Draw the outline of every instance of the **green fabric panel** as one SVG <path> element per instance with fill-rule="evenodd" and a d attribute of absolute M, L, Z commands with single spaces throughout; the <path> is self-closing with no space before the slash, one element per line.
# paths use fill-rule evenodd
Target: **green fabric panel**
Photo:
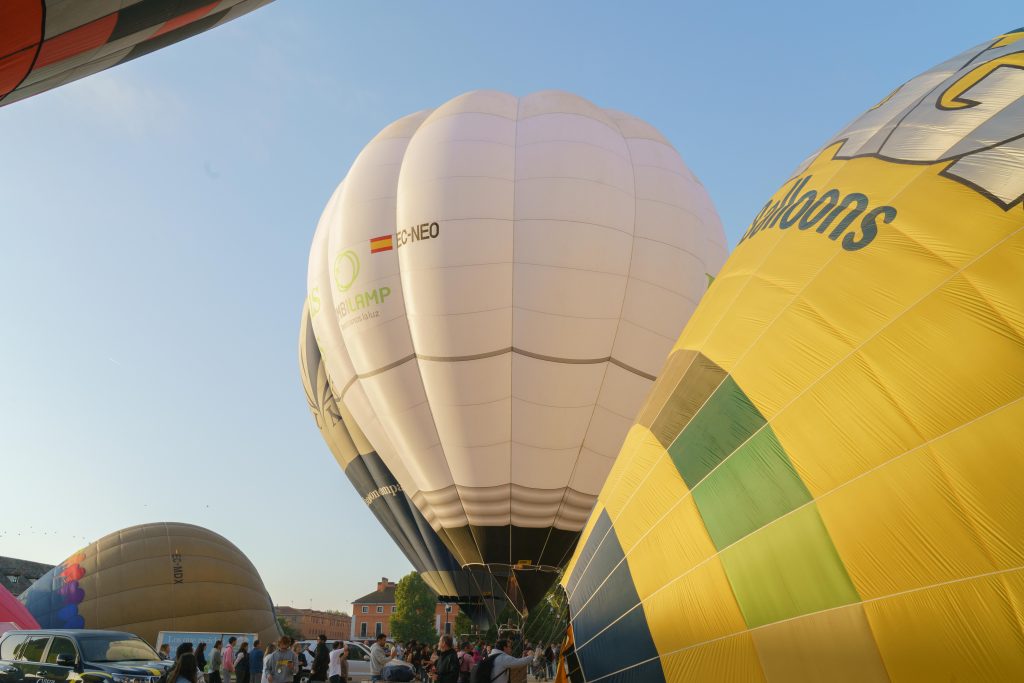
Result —
<path fill-rule="evenodd" d="M 723 462 L 698 486 L 692 490 L 693 496 L 708 531 L 718 550 L 723 549 L 771 521 L 811 500 L 811 496 L 793 466 L 770 426 L 765 426 Z"/>
<path fill-rule="evenodd" d="M 764 419 L 731 377 L 727 376 L 667 450 L 688 487 L 692 489 L 713 469 L 765 423 Z"/>
<path fill-rule="evenodd" d="M 719 555 L 746 623 L 750 629 L 785 619 L 861 601 L 831 540 L 815 505 L 811 504 L 797 510 L 734 544 Z"/>

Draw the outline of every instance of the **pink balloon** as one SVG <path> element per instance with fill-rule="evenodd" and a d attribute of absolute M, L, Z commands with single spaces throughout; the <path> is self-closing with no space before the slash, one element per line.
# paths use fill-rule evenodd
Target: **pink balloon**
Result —
<path fill-rule="evenodd" d="M 14 628 L 21 629 L 39 629 L 39 625 L 24 605 L 20 602 L 5 588 L 0 585 L 0 633 Z"/>

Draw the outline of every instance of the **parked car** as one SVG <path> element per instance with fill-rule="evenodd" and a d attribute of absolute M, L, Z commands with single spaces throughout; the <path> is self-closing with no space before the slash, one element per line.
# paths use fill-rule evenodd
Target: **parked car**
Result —
<path fill-rule="evenodd" d="M 128 632 L 77 629 L 73 630 L 10 630 L 0 637 L 0 683 L 155 683 L 167 669 L 167 664 L 144 640 Z"/>
<path fill-rule="evenodd" d="M 369 650 L 364 644 L 352 641 L 342 641 L 348 646 L 349 654 L 348 660 L 349 675 L 348 682 L 353 683 L 360 683 L 369 682 L 371 677 Z M 317 644 L 318 640 L 303 640 L 299 641 L 309 653 L 311 658 Z M 309 683 L 308 672 L 300 678 L 300 683 Z M 328 648 L 332 649 L 334 641 L 328 640 Z"/>

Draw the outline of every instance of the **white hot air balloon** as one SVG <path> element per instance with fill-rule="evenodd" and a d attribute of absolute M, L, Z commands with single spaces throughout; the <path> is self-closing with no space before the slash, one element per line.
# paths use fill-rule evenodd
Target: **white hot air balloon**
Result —
<path fill-rule="evenodd" d="M 570 555 L 626 433 L 667 354 L 727 254 L 722 227 L 707 193 L 668 141 L 646 122 L 564 92 L 546 91 L 519 98 L 501 92 L 475 91 L 455 98 L 432 111 L 410 115 L 388 126 L 363 149 L 325 210 L 311 248 L 309 283 L 313 327 L 335 392 L 408 495 L 464 567 L 485 565 L 497 576 L 510 578 L 520 606 L 531 604 L 548 588 Z"/>

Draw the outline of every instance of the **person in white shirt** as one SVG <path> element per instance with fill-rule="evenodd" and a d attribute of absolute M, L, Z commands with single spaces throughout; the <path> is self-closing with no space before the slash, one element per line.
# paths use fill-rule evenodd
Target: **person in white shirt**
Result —
<path fill-rule="evenodd" d="M 333 642 L 333 648 L 329 655 L 329 666 L 327 671 L 329 683 L 345 683 L 348 676 L 348 647 L 339 641 Z"/>
<path fill-rule="evenodd" d="M 490 656 L 495 657 L 491 674 L 491 680 L 495 683 L 512 683 L 516 681 L 526 682 L 527 678 L 527 668 L 533 657 L 533 650 L 525 652 L 523 657 L 518 658 L 511 656 L 512 644 L 508 639 L 497 640 L 495 647 Z"/>

